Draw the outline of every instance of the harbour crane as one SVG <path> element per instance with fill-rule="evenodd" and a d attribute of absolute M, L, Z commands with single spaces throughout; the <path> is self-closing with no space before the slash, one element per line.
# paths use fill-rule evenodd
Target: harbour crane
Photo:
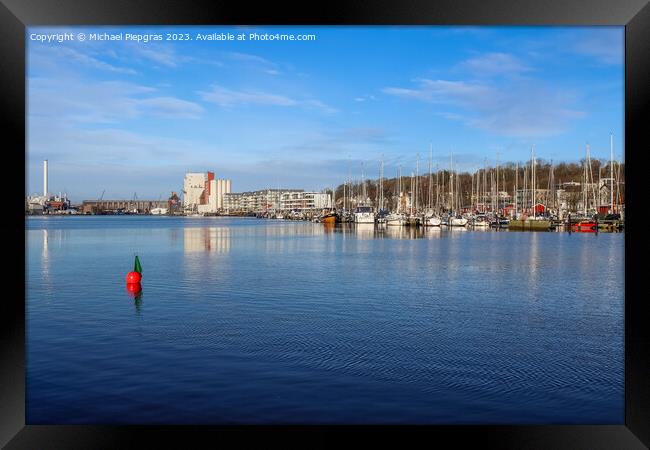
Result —
<path fill-rule="evenodd" d="M 135 191 L 134 194 L 132 201 L 132 205 L 129 206 L 133 206 L 133 208 L 132 212 L 138 213 L 136 201 L 137 199 L 137 194 Z"/>
<path fill-rule="evenodd" d="M 98 200 L 97 199 L 97 204 L 95 208 L 95 213 L 100 213 L 102 210 L 100 206 L 100 204 L 102 200 L 105 193 L 105 189 L 104 189 L 101 194 Z"/>

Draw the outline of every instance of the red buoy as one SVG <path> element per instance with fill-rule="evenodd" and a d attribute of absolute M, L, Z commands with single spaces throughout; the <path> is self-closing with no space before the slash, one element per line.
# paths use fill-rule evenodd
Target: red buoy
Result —
<path fill-rule="evenodd" d="M 126 277 L 126 281 L 128 284 L 139 283 L 140 283 L 142 278 L 140 273 L 136 272 L 137 271 L 133 271 L 128 273 Z"/>

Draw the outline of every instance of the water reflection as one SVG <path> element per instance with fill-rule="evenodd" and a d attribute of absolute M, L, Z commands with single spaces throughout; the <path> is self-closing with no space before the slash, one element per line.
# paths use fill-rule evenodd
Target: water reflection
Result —
<path fill-rule="evenodd" d="M 324 233 L 329 234 L 333 233 L 334 232 L 336 228 L 336 224 L 334 223 L 323 223 L 323 229 Z"/>
<path fill-rule="evenodd" d="M 357 239 L 373 239 L 375 236 L 375 224 L 364 224 L 360 223 L 354 225 L 354 229 Z"/>
<path fill-rule="evenodd" d="M 42 268 L 42 272 L 44 277 L 44 281 L 47 282 L 49 281 L 50 264 L 49 253 L 49 233 L 47 229 L 43 229 L 43 240 L 41 262 Z"/>
<path fill-rule="evenodd" d="M 206 251 L 220 253 L 227 253 L 230 251 L 231 235 L 231 229 L 223 227 L 211 227 L 207 228 L 184 228 L 184 249 L 185 253 L 200 252 Z"/>
<path fill-rule="evenodd" d="M 178 228 L 170 228 L 169 233 L 170 231 L 170 240 L 172 244 L 173 245 L 175 245 L 177 243 L 178 239 L 178 235 L 179 233 Z"/>
<path fill-rule="evenodd" d="M 425 234 L 424 228 L 420 227 L 393 226 L 386 226 L 385 236 L 394 239 L 410 239 L 423 238 Z"/>
<path fill-rule="evenodd" d="M 539 253 L 540 249 L 540 235 L 536 233 L 532 233 L 530 240 L 530 256 L 529 260 L 530 276 L 530 285 L 533 289 L 533 299 L 537 299 L 540 286 L 538 282 L 539 275 L 540 261 L 540 257 Z"/>
<path fill-rule="evenodd" d="M 141 283 L 130 283 L 126 285 L 126 289 L 129 296 L 134 299 L 134 304 L 136 313 L 140 314 L 141 310 L 142 300 L 142 288 Z"/>

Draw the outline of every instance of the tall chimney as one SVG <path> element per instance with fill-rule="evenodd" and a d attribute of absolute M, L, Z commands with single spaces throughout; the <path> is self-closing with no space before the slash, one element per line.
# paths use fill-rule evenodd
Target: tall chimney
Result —
<path fill-rule="evenodd" d="M 43 196 L 47 198 L 48 192 L 48 160 L 44 160 L 43 165 Z"/>

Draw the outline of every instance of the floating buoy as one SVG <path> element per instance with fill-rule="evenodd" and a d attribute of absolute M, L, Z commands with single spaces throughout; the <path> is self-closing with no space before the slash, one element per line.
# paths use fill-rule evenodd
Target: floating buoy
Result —
<path fill-rule="evenodd" d="M 127 284 L 138 284 L 140 283 L 142 278 L 140 273 L 136 272 L 137 271 L 132 271 L 127 274 L 126 279 Z"/>
<path fill-rule="evenodd" d="M 134 267 L 133 271 L 129 272 L 126 277 L 127 284 L 140 283 L 142 278 L 142 269 L 140 261 L 137 255 L 135 257 Z"/>

